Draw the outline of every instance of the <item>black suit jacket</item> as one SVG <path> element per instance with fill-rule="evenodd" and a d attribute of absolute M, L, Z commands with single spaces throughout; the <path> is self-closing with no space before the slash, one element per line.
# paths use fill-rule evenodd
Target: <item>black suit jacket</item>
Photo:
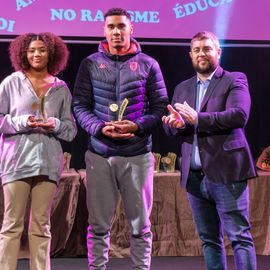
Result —
<path fill-rule="evenodd" d="M 244 129 L 249 117 L 250 107 L 250 98 L 247 79 L 244 73 L 236 72 L 227 72 L 219 66 L 211 80 L 198 113 L 198 122 L 197 129 L 199 153 L 202 165 L 202 169 L 210 181 L 217 183 L 230 183 L 256 177 L 257 173 L 247 140 L 244 133 Z M 181 137 L 181 186 L 186 187 L 189 172 L 194 134 L 194 126 L 187 124 L 184 129 L 173 129 L 165 127 L 167 133 Z M 197 82 L 197 75 L 183 82 L 176 86 L 172 101 L 172 105 L 186 101 L 189 105 L 195 109 Z"/>

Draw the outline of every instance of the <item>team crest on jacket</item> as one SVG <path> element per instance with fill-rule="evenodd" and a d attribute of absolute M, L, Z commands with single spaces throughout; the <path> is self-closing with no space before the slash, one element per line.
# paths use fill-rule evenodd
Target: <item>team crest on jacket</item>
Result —
<path fill-rule="evenodd" d="M 138 64 L 137 62 L 130 62 L 130 68 L 132 71 L 136 71 L 137 70 Z"/>
<path fill-rule="evenodd" d="M 103 63 L 102 62 L 99 66 L 99 69 L 105 69 L 106 67 L 107 66 Z"/>

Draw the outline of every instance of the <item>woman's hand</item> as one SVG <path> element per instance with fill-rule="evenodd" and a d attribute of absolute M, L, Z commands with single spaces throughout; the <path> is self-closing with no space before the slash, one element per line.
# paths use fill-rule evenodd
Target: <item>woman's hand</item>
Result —
<path fill-rule="evenodd" d="M 39 122 L 37 123 L 37 127 L 40 127 L 44 129 L 45 130 L 50 133 L 54 131 L 56 123 L 55 118 L 53 117 L 49 117 L 47 120 L 47 122 Z"/>

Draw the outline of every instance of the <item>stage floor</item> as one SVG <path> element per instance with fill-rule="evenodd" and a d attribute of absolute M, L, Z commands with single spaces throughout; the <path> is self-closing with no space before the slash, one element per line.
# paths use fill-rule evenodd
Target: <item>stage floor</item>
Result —
<path fill-rule="evenodd" d="M 205 270 L 203 259 L 203 257 L 152 257 L 152 263 L 151 270 L 177 270 L 181 269 L 196 270 Z M 87 258 L 52 258 L 52 270 L 83 270 L 87 269 Z M 131 270 L 131 262 L 129 258 L 111 258 L 107 268 L 107 270 Z M 256 268 L 259 270 L 269 270 L 270 260 L 270 256 L 257 256 L 258 267 Z M 18 266 L 18 270 L 28 270 L 28 260 L 19 260 Z M 227 257 L 228 263 L 228 270 L 234 270 L 233 256 Z"/>

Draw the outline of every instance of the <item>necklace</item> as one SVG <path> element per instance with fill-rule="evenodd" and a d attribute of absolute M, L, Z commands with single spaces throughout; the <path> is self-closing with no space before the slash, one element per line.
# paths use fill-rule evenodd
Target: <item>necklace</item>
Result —
<path fill-rule="evenodd" d="M 45 76 L 42 78 L 36 78 L 32 76 L 29 74 L 25 73 L 25 75 L 30 83 L 32 88 L 34 91 L 37 97 L 41 98 L 45 96 L 48 91 L 55 83 L 56 78 L 50 75 L 51 76 Z"/>

